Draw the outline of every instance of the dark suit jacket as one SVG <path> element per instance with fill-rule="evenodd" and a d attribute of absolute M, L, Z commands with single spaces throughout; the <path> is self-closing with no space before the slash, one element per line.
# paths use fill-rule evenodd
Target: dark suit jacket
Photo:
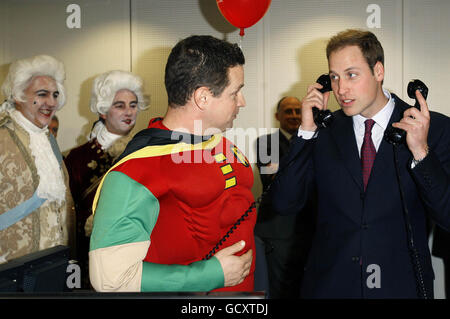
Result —
<path fill-rule="evenodd" d="M 258 209 L 258 216 L 257 223 L 255 226 L 255 234 L 261 237 L 276 238 L 286 238 L 291 237 L 294 232 L 294 224 L 296 219 L 296 215 L 282 216 L 275 213 L 272 208 L 270 198 L 264 194 L 273 179 L 275 174 L 261 174 L 261 169 L 271 163 L 274 164 L 279 164 L 279 159 L 283 156 L 287 154 L 289 147 L 289 140 L 278 130 L 277 132 L 259 137 L 257 140 L 257 165 L 263 188 L 263 194 L 261 203 Z M 276 148 L 272 149 L 272 143 L 273 143 Z"/>
<path fill-rule="evenodd" d="M 449 187 L 450 163 L 450 122 L 448 117 L 432 112 L 428 137 L 430 151 L 427 157 L 414 168 L 410 168 L 412 156 L 406 145 L 397 146 L 397 155 L 401 184 L 405 200 L 401 199 L 394 158 L 394 147 L 383 140 L 378 150 L 367 188 L 364 193 L 360 159 L 354 133 L 352 119 L 339 110 L 334 113 L 336 119 L 330 128 L 321 130 L 316 138 L 305 140 L 300 137 L 293 141 L 288 155 L 283 161 L 273 187 L 273 206 L 281 214 L 295 213 L 303 206 L 311 191 L 316 190 L 318 198 L 318 213 L 316 231 L 303 282 L 302 295 L 306 298 L 417 298 L 415 276 L 408 249 L 403 207 L 405 202 L 410 216 L 416 246 L 419 252 L 428 295 L 432 295 L 434 274 L 432 268 L 426 232 L 426 213 L 442 227 L 448 229 L 450 225 L 450 191 Z M 395 105 L 389 124 L 400 120 L 404 111 L 410 107 L 393 94 Z M 367 284 L 375 270 L 368 265 L 378 265 L 380 272 L 380 288 L 369 288 Z"/>
<path fill-rule="evenodd" d="M 272 207 L 271 196 L 263 196 L 258 212 L 258 217 L 255 229 L 255 234 L 263 238 L 286 239 L 295 236 L 299 239 L 304 239 L 309 248 L 312 234 L 314 230 L 314 219 L 315 215 L 311 201 L 304 209 L 308 211 L 303 214 L 294 214 L 283 216 L 276 213 Z M 261 174 L 261 168 L 271 163 L 279 164 L 279 160 L 288 154 L 290 144 L 288 139 L 278 130 L 272 134 L 264 135 L 257 139 L 257 166 L 259 170 L 264 193 L 266 191 L 273 180 L 275 174 Z"/>

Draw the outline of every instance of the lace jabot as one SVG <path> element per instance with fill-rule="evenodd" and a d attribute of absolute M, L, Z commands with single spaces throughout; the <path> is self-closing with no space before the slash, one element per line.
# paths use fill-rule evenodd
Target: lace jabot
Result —
<path fill-rule="evenodd" d="M 47 126 L 43 128 L 39 128 L 22 115 L 23 114 L 15 109 L 9 109 L 8 112 L 13 120 L 29 134 L 30 138 L 30 144 L 29 146 L 31 153 L 35 160 L 35 164 L 40 181 L 37 190 L 37 195 L 50 201 L 56 201 L 59 205 L 65 200 L 66 188 L 60 166 L 51 146 L 48 136 L 48 130 Z"/>
<path fill-rule="evenodd" d="M 102 150 L 107 150 L 115 141 L 122 137 L 121 135 L 114 134 L 108 131 L 106 127 L 103 122 L 99 121 L 93 127 L 90 137 L 91 140 L 95 138 L 97 138 L 97 140 L 101 146 Z"/>

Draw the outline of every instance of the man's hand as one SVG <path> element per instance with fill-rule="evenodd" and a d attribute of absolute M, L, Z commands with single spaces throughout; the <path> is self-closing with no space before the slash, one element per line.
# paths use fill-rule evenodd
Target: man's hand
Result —
<path fill-rule="evenodd" d="M 416 90 L 416 96 L 420 106 L 420 110 L 414 107 L 409 108 L 404 112 L 403 117 L 399 122 L 392 124 L 393 126 L 407 131 L 406 142 L 415 160 L 423 159 L 427 155 L 428 149 L 427 140 L 430 121 L 430 116 L 428 106 L 425 100 L 419 90 Z"/>
<path fill-rule="evenodd" d="M 219 261 L 222 267 L 224 274 L 224 287 L 234 286 L 241 283 L 245 278 L 249 274 L 253 256 L 251 250 L 240 256 L 235 256 L 234 254 L 242 250 L 245 246 L 245 241 L 239 241 L 233 245 L 223 249 L 216 253 L 215 256 Z"/>
<path fill-rule="evenodd" d="M 301 129 L 305 131 L 316 131 L 317 125 L 315 124 L 312 109 L 313 107 L 317 107 L 320 110 L 326 110 L 327 108 L 328 100 L 331 92 L 322 93 L 318 90 L 324 87 L 318 83 L 314 83 L 308 87 L 307 91 L 307 95 L 303 98 L 301 102 L 302 106 L 301 110 L 302 114 L 301 119 Z"/>

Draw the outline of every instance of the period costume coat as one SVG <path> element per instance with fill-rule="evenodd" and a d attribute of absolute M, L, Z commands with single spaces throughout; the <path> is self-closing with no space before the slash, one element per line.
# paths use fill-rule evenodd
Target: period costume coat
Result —
<path fill-rule="evenodd" d="M 74 230 L 74 220 L 73 203 L 68 184 L 68 175 L 55 139 L 49 133 L 47 128 L 40 129 L 24 118 L 19 112 L 12 108 L 7 109 L 3 108 L 0 114 L 0 255 L 0 263 L 7 261 L 38 251 L 58 245 L 73 245 Z M 49 175 L 46 176 L 46 172 L 54 172 Z M 45 165 L 53 166 L 45 169 Z M 32 143 L 39 144 L 31 147 Z M 58 198 L 51 198 L 54 194 Z M 38 166 L 36 161 L 41 161 Z M 40 187 L 40 182 L 45 184 Z"/>

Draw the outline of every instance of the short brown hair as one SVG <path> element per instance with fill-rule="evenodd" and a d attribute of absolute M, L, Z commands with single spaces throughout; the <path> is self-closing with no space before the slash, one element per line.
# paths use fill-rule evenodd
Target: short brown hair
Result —
<path fill-rule="evenodd" d="M 355 46 L 359 47 L 370 68 L 372 72 L 375 65 L 379 60 L 384 66 L 384 51 L 382 46 L 375 35 L 372 32 L 354 29 L 349 29 L 339 33 L 331 38 L 328 43 L 326 48 L 327 60 L 332 53 L 341 49 L 348 46 Z"/>
<path fill-rule="evenodd" d="M 165 69 L 165 84 L 168 97 L 169 106 L 174 107 L 185 105 L 197 88 L 204 86 L 208 87 L 214 96 L 220 96 L 229 83 L 229 69 L 233 67 L 245 64 L 245 58 L 239 46 L 207 35 L 201 36 L 194 35 L 184 39 L 177 43 L 169 55 Z"/>

